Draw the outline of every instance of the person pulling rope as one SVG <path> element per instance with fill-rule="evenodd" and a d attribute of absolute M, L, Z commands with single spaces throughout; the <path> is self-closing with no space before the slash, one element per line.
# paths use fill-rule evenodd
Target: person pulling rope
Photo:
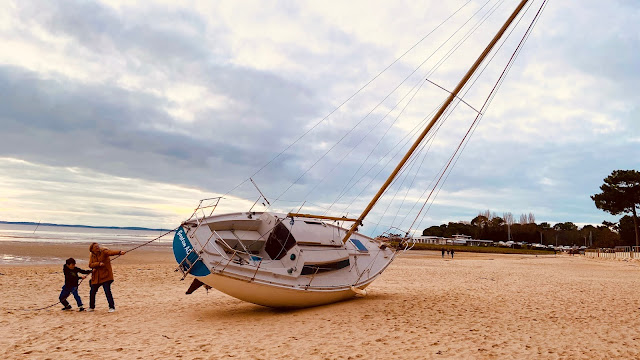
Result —
<path fill-rule="evenodd" d="M 76 261 L 72 258 L 67 259 L 63 268 L 63 272 L 65 277 L 65 282 L 59 297 L 60 302 L 65 306 L 62 310 L 66 311 L 71 309 L 71 304 L 66 300 L 70 294 L 73 294 L 80 312 L 85 310 L 81 299 L 78 293 L 78 287 L 81 281 L 86 278 L 86 274 L 90 274 L 92 271 L 82 269 L 76 266 Z M 84 276 L 80 276 L 79 274 L 85 274 Z"/>
<path fill-rule="evenodd" d="M 67 283 L 66 278 L 66 269 L 65 271 L 65 284 L 59 298 L 59 301 L 44 307 L 32 309 L 33 308 L 11 309 L 6 309 L 9 311 L 38 311 L 50 308 L 62 303 L 64 306 L 63 310 L 69 310 L 70 306 L 66 300 L 66 299 L 72 293 L 78 303 L 79 311 L 85 310 L 81 301 L 77 295 L 77 290 L 87 276 L 80 277 L 76 275 L 76 279 L 78 282 L 76 286 L 66 287 Z M 109 301 L 110 289 L 110 285 L 113 280 L 112 271 L 110 277 L 107 273 L 106 280 L 100 282 L 96 282 L 95 286 L 91 283 L 90 300 L 90 306 L 89 311 L 92 311 L 94 307 L 95 294 L 101 285 L 103 287 Z M 142 244 L 136 246 L 126 251 L 118 251 L 111 256 L 115 256 L 108 261 L 113 261 L 125 254 L 147 245 L 177 230 L 179 227 L 168 231 L 157 237 Z M 115 307 L 113 307 L 112 298 L 109 302 L 111 312 L 115 311 Z M 97 267 L 105 267 L 105 261 L 99 262 Z M 75 268 L 75 260 L 70 257 L 65 265 L 67 268 L 69 260 L 72 260 Z M 90 251 L 95 248 L 96 243 L 92 243 L 90 246 Z M 95 272 L 87 271 L 86 273 L 92 273 L 92 280 Z M 70 291 L 65 295 L 65 289 Z M 94 256 L 93 251 L 91 257 L 92 259 Z M 106 286 L 103 286 L 108 282 L 110 283 Z M 110 270 L 110 263 L 107 269 Z M 72 288 L 75 292 L 71 291 Z M 90 262 L 90 268 L 91 266 L 91 260 Z M 64 297 L 64 302 L 62 302 Z"/>

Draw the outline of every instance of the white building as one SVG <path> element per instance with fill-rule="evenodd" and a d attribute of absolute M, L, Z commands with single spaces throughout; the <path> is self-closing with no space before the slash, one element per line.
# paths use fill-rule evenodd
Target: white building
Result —
<path fill-rule="evenodd" d="M 416 243 L 431 244 L 442 245 L 446 245 L 446 239 L 442 237 L 432 236 L 418 236 L 420 237 L 415 237 L 413 238 Z"/>

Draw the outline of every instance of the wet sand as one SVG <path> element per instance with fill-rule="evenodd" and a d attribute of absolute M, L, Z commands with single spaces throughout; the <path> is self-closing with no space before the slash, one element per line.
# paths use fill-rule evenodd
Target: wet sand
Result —
<path fill-rule="evenodd" d="M 640 262 L 590 259 L 578 256 L 538 256 L 456 253 L 455 259 L 443 259 L 437 252 L 413 252 L 400 256 L 381 277 L 368 288 L 369 295 L 340 303 L 295 311 L 276 310 L 242 302 L 213 290 L 200 289 L 191 295 L 184 294 L 191 280 L 180 281 L 169 247 L 142 247 L 114 261 L 115 281 L 112 288 L 118 310 L 109 314 L 103 291 L 98 292 L 96 311 L 92 313 L 62 312 L 60 304 L 42 311 L 11 310 L 42 307 L 55 303 L 63 282 L 62 265 L 0 265 L 0 359 L 120 358 L 135 359 L 181 358 L 192 359 L 472 359 L 623 359 L 640 358 Z M 0 243 L 0 253 L 24 256 L 75 257 L 80 267 L 86 267 L 88 245 Z M 86 306 L 89 300 L 87 282 L 80 285 L 80 293 Z"/>

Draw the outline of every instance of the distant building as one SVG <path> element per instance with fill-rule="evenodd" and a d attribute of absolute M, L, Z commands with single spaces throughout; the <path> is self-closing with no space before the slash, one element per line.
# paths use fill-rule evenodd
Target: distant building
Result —
<path fill-rule="evenodd" d="M 429 244 L 440 245 L 448 245 L 471 246 L 491 246 L 494 242 L 490 240 L 480 240 L 474 239 L 470 236 L 461 234 L 457 234 L 449 238 L 440 237 L 436 236 L 419 236 L 412 239 L 417 243 Z"/>
<path fill-rule="evenodd" d="M 412 239 L 417 243 L 430 244 L 442 245 L 446 245 L 446 239 L 442 237 L 432 236 L 419 236 Z"/>
<path fill-rule="evenodd" d="M 469 244 L 466 243 L 470 240 L 471 240 L 471 236 L 459 234 L 457 234 L 452 236 L 451 243 L 453 245 L 460 245 L 464 246 Z"/>
<path fill-rule="evenodd" d="M 470 239 L 469 241 L 468 239 L 466 244 L 469 246 L 493 246 L 494 242 L 495 241 L 490 240 L 486 240 Z"/>

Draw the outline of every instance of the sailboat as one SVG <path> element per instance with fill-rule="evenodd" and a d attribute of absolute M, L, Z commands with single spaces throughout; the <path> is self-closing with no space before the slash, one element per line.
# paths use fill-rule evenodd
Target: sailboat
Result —
<path fill-rule="evenodd" d="M 218 214 L 216 210 L 223 198 L 219 197 L 201 200 L 191 217 L 176 230 L 173 242 L 174 255 L 183 278 L 190 276 L 196 277 L 187 293 L 191 293 L 201 285 L 212 288 L 244 301 L 273 308 L 299 308 L 327 304 L 366 294 L 366 288 L 383 273 L 400 253 L 407 250 L 411 246 L 405 242 L 392 246 L 383 239 L 373 238 L 358 231 L 363 221 L 434 126 L 455 100 L 460 100 L 459 93 L 527 3 L 527 0 L 522 0 L 429 122 L 360 215 L 352 218 L 293 212 L 250 211 Z M 262 199 L 267 200 L 257 187 Z"/>

